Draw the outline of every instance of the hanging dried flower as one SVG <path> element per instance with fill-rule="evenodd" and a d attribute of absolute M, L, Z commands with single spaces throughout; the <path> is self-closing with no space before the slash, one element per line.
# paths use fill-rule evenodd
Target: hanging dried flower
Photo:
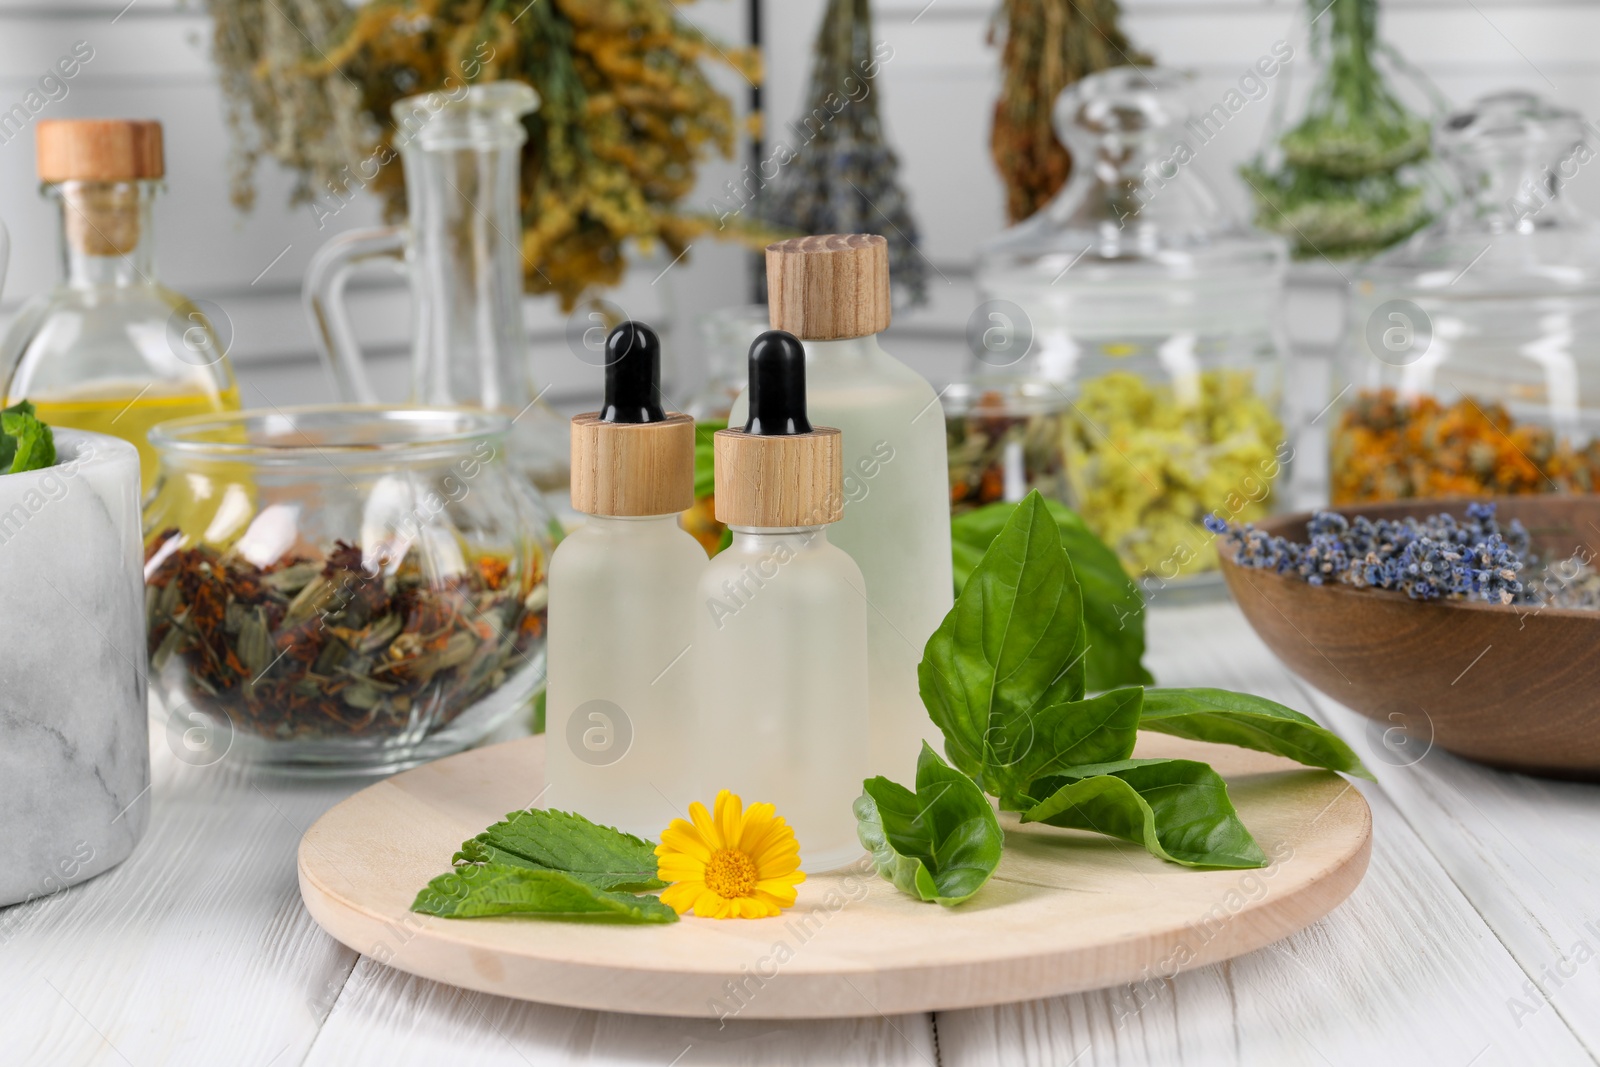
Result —
<path fill-rule="evenodd" d="M 886 43 L 873 44 L 870 0 L 829 0 L 814 46 L 814 62 L 803 115 L 793 123 L 769 159 L 777 174 L 773 188 L 760 199 L 760 215 L 775 227 L 804 234 L 865 233 L 882 235 L 888 241 L 891 279 L 901 299 L 912 305 L 925 302 L 926 261 L 917 246 L 919 232 L 898 179 L 899 160 L 885 141 L 878 108 L 878 73 L 894 52 Z"/>
<path fill-rule="evenodd" d="M 394 131 L 390 107 L 404 97 L 469 82 L 509 79 L 529 82 L 541 95 L 541 107 L 529 120 L 522 177 L 523 255 L 528 292 L 556 292 L 569 310 L 591 287 L 617 284 L 626 269 L 625 243 L 661 244 L 675 257 L 697 236 L 718 229 L 717 220 L 681 212 L 679 204 L 695 184 L 698 165 L 712 150 L 730 158 L 737 130 L 731 101 L 710 84 L 708 64 L 727 63 L 752 82 L 760 77 L 759 60 L 750 51 L 719 45 L 693 28 L 668 0 L 534 0 L 523 5 L 494 0 L 374 0 L 351 12 L 341 0 L 208 0 L 217 21 L 217 54 L 239 144 L 235 200 L 247 207 L 253 192 L 249 176 L 257 159 L 267 155 L 301 172 L 300 199 L 347 189 L 363 160 L 387 157 Z M 370 183 L 394 218 L 404 213 L 403 173 L 389 164 Z M 772 235 L 735 224 L 723 233 L 759 245 Z"/>
<path fill-rule="evenodd" d="M 1027 218 L 1050 200 L 1070 176 L 1070 154 L 1054 136 L 1052 110 L 1062 90 L 1089 74 L 1121 65 L 1149 65 L 1152 57 L 1134 48 L 1118 25 L 1120 10 L 1115 0 L 1003 0 L 990 31 L 991 42 L 1003 35 L 1001 95 L 995 106 L 990 149 L 1006 189 L 1008 219 L 1013 224 Z"/>
<path fill-rule="evenodd" d="M 1422 186 L 1407 178 L 1404 169 L 1428 157 L 1430 146 L 1429 122 L 1410 113 L 1391 90 L 1375 59 L 1381 54 L 1403 68 L 1399 55 L 1377 42 L 1377 0 L 1308 0 L 1313 55 L 1324 65 L 1300 123 L 1276 139 L 1277 168 L 1259 158 L 1239 169 L 1258 202 L 1256 224 L 1292 239 L 1296 258 L 1365 256 L 1394 245 L 1425 225 L 1432 218 Z"/>

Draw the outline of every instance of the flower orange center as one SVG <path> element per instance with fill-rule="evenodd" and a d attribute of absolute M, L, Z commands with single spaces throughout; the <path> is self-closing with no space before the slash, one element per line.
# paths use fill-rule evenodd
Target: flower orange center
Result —
<path fill-rule="evenodd" d="M 758 880 L 756 867 L 752 859 L 740 850 L 723 848 L 713 853 L 705 867 L 705 884 L 712 892 L 726 900 L 751 896 Z"/>

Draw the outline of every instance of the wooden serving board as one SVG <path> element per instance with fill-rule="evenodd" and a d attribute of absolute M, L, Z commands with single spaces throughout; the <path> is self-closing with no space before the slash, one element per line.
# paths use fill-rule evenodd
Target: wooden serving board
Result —
<path fill-rule="evenodd" d="M 972 900 L 952 910 L 908 899 L 862 863 L 859 868 L 807 878 L 795 907 L 770 920 L 719 920 L 690 917 L 671 925 L 614 926 L 521 918 L 441 919 L 408 911 L 419 888 L 447 869 L 460 843 L 512 811 L 529 805 L 542 789 L 543 737 L 522 739 L 446 758 L 377 783 L 328 810 L 304 835 L 298 853 L 300 890 L 311 916 L 338 941 L 404 972 L 492 994 L 581 1008 L 661 1015 L 754 1018 L 848 1017 L 982 1006 L 1151 980 L 1252 951 L 1309 925 L 1343 901 L 1363 877 L 1370 853 L 1371 813 L 1361 794 L 1343 778 L 1259 753 L 1156 735 L 1141 738 L 1138 755 L 1205 759 L 1227 778 L 1234 804 L 1272 863 L 1255 871 L 1199 871 L 1160 861 L 1136 846 L 1086 833 L 1007 822 L 1006 849 L 997 873 Z"/>

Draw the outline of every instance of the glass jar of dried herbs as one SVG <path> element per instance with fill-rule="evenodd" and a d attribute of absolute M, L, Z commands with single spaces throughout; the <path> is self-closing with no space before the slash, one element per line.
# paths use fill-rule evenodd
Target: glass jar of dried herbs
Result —
<path fill-rule="evenodd" d="M 322 407 L 201 417 L 162 424 L 150 437 L 160 456 L 158 481 L 144 509 L 150 683 L 169 714 L 186 723 L 207 719 L 236 755 L 289 772 L 386 772 L 462 749 L 531 702 L 543 688 L 548 518 L 535 494 L 511 474 L 504 445 L 509 419 L 470 410 Z"/>
<path fill-rule="evenodd" d="M 1035 488 L 1048 498 L 1068 503 L 1066 448 L 1069 440 L 1068 394 L 1053 383 L 1028 379 L 995 377 L 954 382 L 940 394 L 946 421 L 952 511 L 953 515 L 997 501 L 1018 502 Z"/>

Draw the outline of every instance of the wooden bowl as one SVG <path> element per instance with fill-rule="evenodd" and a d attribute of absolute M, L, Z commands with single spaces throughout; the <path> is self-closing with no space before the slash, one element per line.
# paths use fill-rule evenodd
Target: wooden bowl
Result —
<path fill-rule="evenodd" d="M 1373 720 L 1368 732 L 1378 757 L 1396 763 L 1414 762 L 1434 744 L 1459 756 L 1496 767 L 1551 777 L 1600 780 L 1600 611 L 1496 605 L 1465 601 L 1415 601 L 1399 592 L 1358 589 L 1340 584 L 1312 586 L 1299 577 L 1237 566 L 1224 539 L 1222 572 L 1237 604 L 1255 631 L 1285 664 L 1330 697 Z M 1600 495 L 1497 498 L 1497 518 L 1503 526 L 1515 517 L 1524 524 L 1543 563 L 1523 571 L 1524 582 L 1545 581 L 1548 566 L 1585 551 L 1590 560 L 1600 553 Z M 1406 502 L 1335 509 L 1348 517 L 1397 518 L 1447 513 L 1464 518 L 1465 500 L 1415 500 Z M 1256 524 L 1268 533 L 1306 542 L 1307 512 Z"/>

